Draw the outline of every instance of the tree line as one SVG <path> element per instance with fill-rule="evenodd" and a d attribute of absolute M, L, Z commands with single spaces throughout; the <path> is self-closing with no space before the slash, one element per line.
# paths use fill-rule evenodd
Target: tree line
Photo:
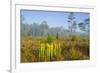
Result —
<path fill-rule="evenodd" d="M 75 19 L 76 19 L 74 13 L 75 12 L 70 12 L 68 18 L 67 17 L 68 21 L 67 19 L 68 24 L 67 23 L 66 26 L 67 28 L 67 24 L 68 26 L 69 25 L 68 29 L 63 28 L 62 26 L 60 27 L 50 27 L 49 25 L 45 20 L 40 23 L 35 23 L 35 22 L 32 24 L 23 23 L 23 20 L 25 20 L 24 16 L 21 16 L 21 20 L 22 18 L 21 23 L 21 36 L 45 36 L 50 35 L 55 36 L 56 35 L 63 36 L 67 36 L 73 34 L 77 34 L 77 35 L 82 33 L 83 32 L 85 33 L 81 35 L 89 34 L 89 23 L 90 19 L 88 18 L 87 17 L 84 21 L 83 19 L 83 22 L 77 23 Z"/>

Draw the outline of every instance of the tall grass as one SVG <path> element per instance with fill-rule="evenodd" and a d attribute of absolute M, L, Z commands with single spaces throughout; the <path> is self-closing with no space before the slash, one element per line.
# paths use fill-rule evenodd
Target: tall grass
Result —
<path fill-rule="evenodd" d="M 40 62 L 55 61 L 70 60 L 85 60 L 89 59 L 89 53 L 90 55 L 89 50 L 90 50 L 89 47 L 89 38 L 87 37 L 75 36 L 65 37 L 57 39 L 52 37 L 53 36 L 49 36 L 47 37 L 23 37 L 21 40 L 21 61 L 22 63 L 33 62 Z"/>

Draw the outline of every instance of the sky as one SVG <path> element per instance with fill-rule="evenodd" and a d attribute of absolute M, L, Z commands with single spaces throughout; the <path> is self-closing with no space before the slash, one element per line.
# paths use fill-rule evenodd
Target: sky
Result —
<path fill-rule="evenodd" d="M 70 12 L 66 12 L 62 11 L 63 12 L 59 11 L 43 11 L 29 10 L 21 10 L 21 15 L 23 15 L 24 19 L 23 18 L 23 23 L 31 24 L 35 22 L 35 23 L 39 23 L 39 25 L 42 21 L 46 21 L 48 23 L 49 27 L 61 27 L 61 26 L 65 28 L 68 28 L 68 17 Z M 74 12 L 75 19 L 76 23 L 79 23 L 84 21 L 85 19 L 89 18 L 89 13 L 78 12 Z"/>

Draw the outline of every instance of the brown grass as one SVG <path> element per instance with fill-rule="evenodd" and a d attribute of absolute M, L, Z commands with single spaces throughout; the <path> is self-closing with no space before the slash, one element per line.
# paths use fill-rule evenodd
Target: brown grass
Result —
<path fill-rule="evenodd" d="M 56 38 L 52 38 L 52 40 L 49 36 L 49 38 L 43 37 L 22 37 L 21 42 L 21 63 L 25 63 L 36 62 L 42 62 L 47 61 L 45 62 L 50 61 L 59 61 L 74 60 L 88 60 L 89 58 L 89 49 L 90 51 L 89 46 L 89 38 L 85 37 L 73 36 L 69 37 L 65 37 L 57 39 Z M 39 54 L 40 50 L 38 49 L 42 48 L 40 46 L 41 43 L 56 43 L 56 44 L 60 43 L 60 48 L 61 50 L 54 52 L 56 53 L 60 52 L 60 54 L 54 55 L 51 57 L 52 54 L 49 55 L 47 52 L 47 56 L 43 56 L 46 58 L 41 59 L 39 58 Z M 49 49 L 47 48 L 45 47 L 45 49 Z"/>

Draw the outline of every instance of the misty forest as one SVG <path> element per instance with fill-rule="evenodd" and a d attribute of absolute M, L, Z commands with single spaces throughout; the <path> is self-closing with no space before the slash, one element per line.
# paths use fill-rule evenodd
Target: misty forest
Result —
<path fill-rule="evenodd" d="M 85 19 L 80 22 L 78 22 L 76 18 L 78 17 L 74 15 L 76 14 L 75 13 L 79 14 L 76 12 L 68 12 L 66 16 L 66 22 L 67 22 L 65 26 L 58 26 L 58 24 L 54 24 L 57 26 L 49 26 L 52 25 L 47 22 L 49 21 L 43 20 L 41 22 L 33 21 L 33 23 L 29 23 L 25 22 L 26 20 L 26 18 L 23 13 L 22 13 L 20 17 L 21 19 L 20 29 L 21 33 L 21 63 L 39 62 L 58 61 L 65 61 L 82 60 L 89 60 L 90 56 L 89 49 L 90 51 L 89 44 L 89 27 L 90 21 L 89 17 L 83 18 Z M 61 21 L 55 21 L 59 23 Z M 35 18 L 34 16 L 33 19 Z"/>

